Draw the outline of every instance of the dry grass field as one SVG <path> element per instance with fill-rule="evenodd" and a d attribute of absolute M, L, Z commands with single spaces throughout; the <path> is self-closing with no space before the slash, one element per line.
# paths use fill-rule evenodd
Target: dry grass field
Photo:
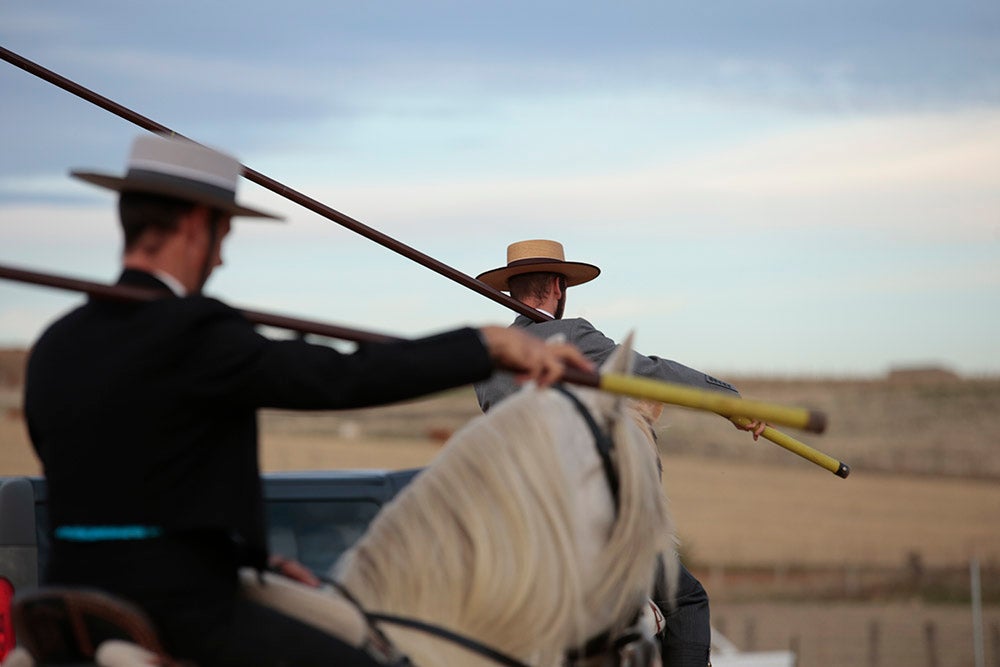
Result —
<path fill-rule="evenodd" d="M 972 665 L 972 634 L 968 587 L 970 557 L 982 563 L 987 664 L 1000 666 L 1000 379 L 958 379 L 946 373 L 901 373 L 884 379 L 854 380 L 731 378 L 745 397 L 824 410 L 831 423 L 824 436 L 783 431 L 852 466 L 850 478 L 841 479 L 765 440 L 756 442 L 717 416 L 669 406 L 659 424 L 665 483 L 682 537 L 682 555 L 711 593 L 715 622 L 739 646 L 761 650 L 796 648 L 800 667 L 848 665 Z M 422 400 L 378 409 L 312 414 L 266 411 L 261 415 L 263 467 L 267 470 L 416 467 L 428 464 L 449 434 L 479 414 L 471 390 L 463 389 Z M 19 368 L 24 354 L 0 351 L 0 474 L 39 473 L 20 415 Z"/>

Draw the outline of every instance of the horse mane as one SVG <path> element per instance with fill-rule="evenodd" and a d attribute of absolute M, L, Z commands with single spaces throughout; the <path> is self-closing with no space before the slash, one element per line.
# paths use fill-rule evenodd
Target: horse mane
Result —
<path fill-rule="evenodd" d="M 620 480 L 619 513 L 614 518 L 609 491 L 602 499 L 603 516 L 581 516 L 578 483 L 567 470 L 584 457 L 596 458 L 592 436 L 568 400 L 554 391 L 525 388 L 457 432 L 428 467 L 382 510 L 366 534 L 337 564 L 334 575 L 366 611 L 400 615 L 438 625 L 535 665 L 560 665 L 566 648 L 582 645 L 594 632 L 626 626 L 651 593 L 656 560 L 663 556 L 671 576 L 675 571 L 673 529 L 657 472 L 656 454 L 638 420 L 627 415 L 625 403 L 582 389 L 577 392 L 615 442 L 615 462 Z M 449 642 L 397 626 L 382 624 L 383 632 L 418 665 L 475 665 L 481 658 Z M 580 555 L 580 526 L 589 524 L 592 531 L 596 521 L 602 543 L 586 559 Z M 573 465 L 559 452 L 571 427 L 577 439 Z M 591 472 L 604 478 L 598 461 Z"/>

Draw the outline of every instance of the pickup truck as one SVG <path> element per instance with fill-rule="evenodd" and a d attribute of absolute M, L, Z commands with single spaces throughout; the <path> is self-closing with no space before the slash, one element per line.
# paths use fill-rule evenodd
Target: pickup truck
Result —
<path fill-rule="evenodd" d="M 318 574 L 325 575 L 336 560 L 365 530 L 380 508 L 397 494 L 420 470 L 413 469 L 389 472 L 376 470 L 278 473 L 264 474 L 264 491 L 271 551 L 296 559 Z M 10 614 L 11 601 L 16 591 L 34 587 L 44 569 L 49 547 L 45 480 L 37 477 L 0 477 L 0 662 L 14 646 L 15 640 Z"/>
<path fill-rule="evenodd" d="M 396 471 L 373 470 L 269 473 L 262 477 L 271 551 L 300 561 L 318 575 L 326 575 L 333 564 L 363 533 L 379 510 L 419 473 L 419 469 Z M 45 479 L 34 477 L 0 477 L 0 663 L 16 644 L 10 614 L 11 599 L 16 591 L 36 586 L 49 552 Z M 743 653 L 713 629 L 713 663 L 720 667 L 793 667 L 795 655 L 787 651 Z"/>

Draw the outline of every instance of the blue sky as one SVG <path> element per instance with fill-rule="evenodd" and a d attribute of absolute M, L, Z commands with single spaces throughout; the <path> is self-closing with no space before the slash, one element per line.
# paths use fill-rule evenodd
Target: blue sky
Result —
<path fill-rule="evenodd" d="M 5 0 L 0 6 L 0 44 L 198 141 L 229 150 L 249 166 L 470 275 L 504 264 L 506 244 L 530 237 L 562 240 L 569 258 L 598 264 L 602 277 L 569 293 L 568 314 L 585 316 L 615 339 L 635 329 L 638 349 L 719 374 L 877 375 L 899 366 L 940 364 L 966 374 L 1000 374 L 1000 4 L 992 1 L 702 2 L 434 2 L 144 3 Z M 469 323 L 507 323 L 510 310 L 245 180 L 240 199 L 287 215 L 288 225 L 240 222 L 207 291 L 237 305 L 408 336 Z M 6 63 L 0 63 L 0 263 L 103 281 L 115 279 L 120 249 L 112 195 L 67 177 L 71 167 L 120 172 L 138 128 Z M 8 282 L 0 283 L 0 345 L 25 345 L 78 297 Z"/>

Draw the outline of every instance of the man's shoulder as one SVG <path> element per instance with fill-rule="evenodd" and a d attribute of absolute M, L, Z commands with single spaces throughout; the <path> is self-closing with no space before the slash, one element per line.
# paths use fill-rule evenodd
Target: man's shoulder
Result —
<path fill-rule="evenodd" d="M 253 326 L 239 310 L 216 298 L 200 295 L 190 295 L 185 297 L 164 299 L 148 311 L 144 318 L 149 322 L 156 322 L 163 330 L 165 335 L 180 337 L 190 335 L 216 337 L 233 337 L 245 332 L 253 331 Z"/>
<path fill-rule="evenodd" d="M 34 357 L 39 350 L 61 341 L 66 336 L 72 336 L 72 332 L 78 321 L 85 317 L 89 303 L 84 303 L 63 314 L 46 326 L 32 346 L 32 353 L 29 358 Z"/>
<path fill-rule="evenodd" d="M 240 311 L 218 299 L 201 295 L 178 297 L 172 295 L 159 299 L 137 302 L 122 302 L 92 298 L 87 302 L 63 315 L 49 326 L 39 339 L 39 343 L 46 340 L 60 341 L 68 336 L 85 335 L 97 336 L 104 332 L 110 335 L 133 333 L 158 338 L 160 333 L 180 334 L 186 330 L 221 322 L 240 322 L 250 325 Z"/>
<path fill-rule="evenodd" d="M 169 305 L 180 310 L 188 310 L 195 313 L 201 313 L 231 316 L 235 315 L 242 316 L 239 310 L 233 306 L 215 297 L 198 294 L 199 295 L 190 295 L 175 299 L 168 299 L 164 301 L 171 302 Z"/>
<path fill-rule="evenodd" d="M 515 321 L 515 324 L 540 331 L 563 332 L 578 329 L 592 329 L 595 327 L 587 320 L 580 317 L 571 318 L 553 319 L 540 322 L 536 322 L 526 321 L 522 323 Z M 527 318 L 522 319 L 527 320 Z"/>

